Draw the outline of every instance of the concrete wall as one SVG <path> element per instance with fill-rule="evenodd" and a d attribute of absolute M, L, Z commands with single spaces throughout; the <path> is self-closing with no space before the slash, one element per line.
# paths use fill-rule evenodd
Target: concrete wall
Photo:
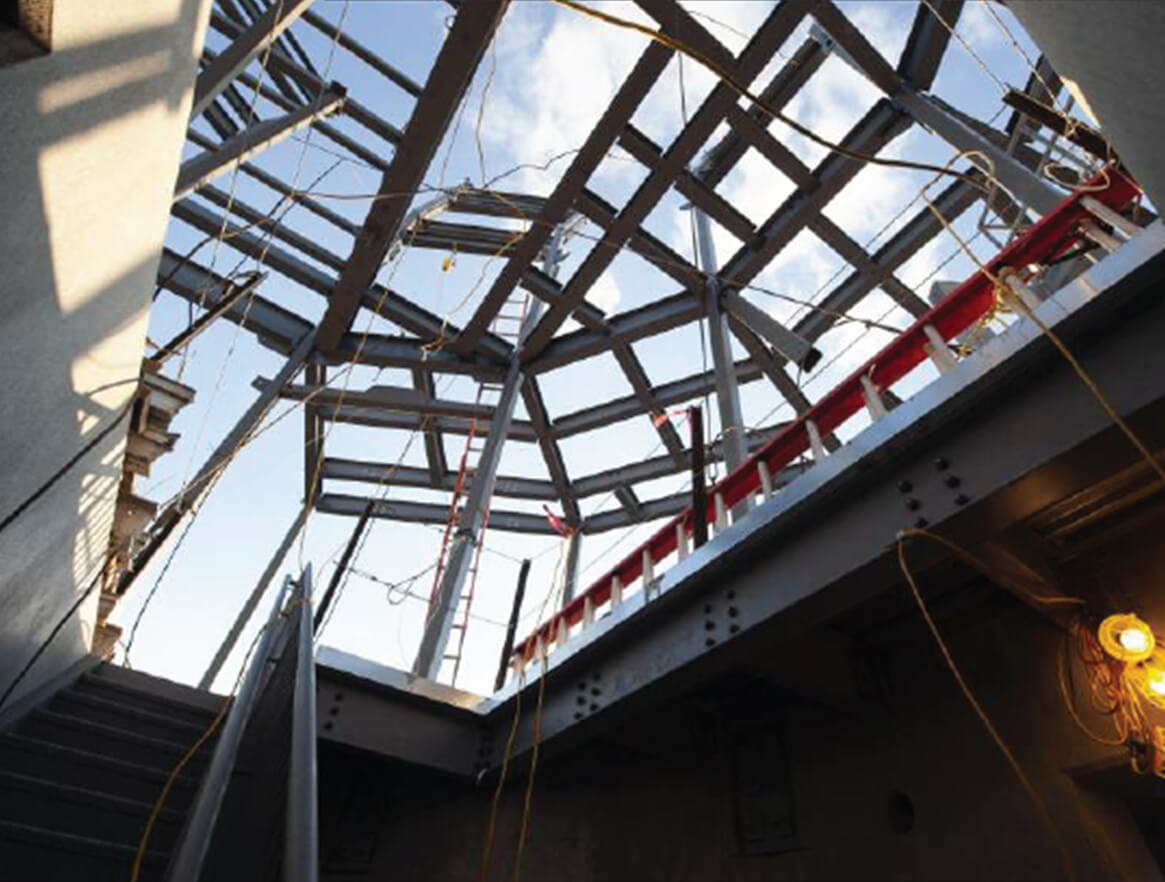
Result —
<path fill-rule="evenodd" d="M 791 880 L 1063 880 L 1059 852 L 1005 761 L 957 688 L 905 595 L 897 618 L 854 639 L 872 684 L 865 704 L 839 711 L 762 688 L 743 709 L 744 717 L 774 721 L 783 731 L 796 832 L 785 854 L 743 857 L 737 844 L 729 728 L 719 708 L 731 705 L 738 720 L 743 708 L 731 678 L 645 714 L 642 719 L 568 754 L 545 759 L 538 769 L 522 877 L 531 880 Z M 1161 872 L 1119 789 L 1144 792 L 1154 813 L 1165 819 L 1161 783 L 1126 770 L 1122 751 L 1093 743 L 1075 728 L 1057 692 L 1057 654 L 1062 648 L 1061 632 L 1011 598 L 979 584 L 982 599 L 941 623 L 964 674 L 1048 806 L 1079 880 L 1161 882 Z M 476 880 L 493 783 L 474 788 L 385 767 L 375 775 L 370 760 L 325 753 L 321 765 L 324 878 L 342 878 L 345 869 L 379 880 Z M 1070 567 L 1076 577 L 1097 586 L 1116 609 L 1136 609 L 1152 622 L 1165 622 L 1165 550 L 1144 538 L 1159 534 L 1159 525 Z M 510 879 L 527 777 L 518 769 L 500 805 L 490 879 Z M 902 794 L 914 807 L 913 830 L 898 833 L 889 820 L 892 794 Z M 763 762 L 737 778 L 738 790 L 772 775 L 773 763 Z M 1099 763 L 1114 784 L 1101 787 L 1078 770 Z M 1097 731 L 1109 732 L 1102 717 L 1086 715 Z"/>
<path fill-rule="evenodd" d="M 1159 209 L 1165 204 L 1165 163 L 1161 162 L 1160 145 L 1165 137 L 1165 103 L 1161 99 L 1161 46 L 1165 38 L 1165 4 L 1135 0 L 1108 0 L 1088 3 L 1077 0 L 1008 0 L 1007 5 L 1050 61 L 1059 75 L 1078 84 L 1110 141 Z"/>
<path fill-rule="evenodd" d="M 210 0 L 54 0 L 50 54 L 0 68 L 0 399 L 0 517 L 5 517 L 122 412 L 135 391 L 156 267 L 165 230 Z M 101 566 L 109 534 L 125 436 L 124 422 L 0 535 L 0 689 L 4 688 Z M 96 591 L 21 687 L 22 692 L 69 664 L 88 647 L 97 599 Z"/>

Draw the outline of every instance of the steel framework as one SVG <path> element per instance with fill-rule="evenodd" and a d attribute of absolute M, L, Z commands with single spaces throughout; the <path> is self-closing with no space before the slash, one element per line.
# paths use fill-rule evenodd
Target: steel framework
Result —
<path fill-rule="evenodd" d="M 898 275 L 905 263 L 978 202 L 1016 227 L 1031 213 L 1047 215 L 1069 194 L 1031 171 L 1031 158 L 1012 137 L 1021 111 L 1000 131 L 965 116 L 929 94 L 963 6 L 962 0 L 921 3 L 898 63 L 888 62 L 831 0 L 782 0 L 735 55 L 675 0 L 636 0 L 662 33 L 758 90 L 764 106 L 743 107 L 731 83 L 719 80 L 668 145 L 658 145 L 631 121 L 677 54 L 672 43 L 650 41 L 549 194 L 502 193 L 469 184 L 448 188 L 434 201 L 420 192 L 507 8 L 508 0 L 453 3 L 443 43 L 423 84 L 415 82 L 303 0 L 217 1 L 210 21 L 221 48 L 205 52 L 188 140 L 203 152 L 183 164 L 172 212 L 174 220 L 264 265 L 270 276 L 240 296 L 230 278 L 167 249 L 159 269 L 158 287 L 242 327 L 290 361 L 276 379 L 256 378 L 258 415 L 277 397 L 306 402 L 308 452 L 304 459 L 306 501 L 324 513 L 446 524 L 449 505 L 347 495 L 328 489 L 333 480 L 452 493 L 457 483 L 443 452 L 444 436 L 483 432 L 486 442 L 437 608 L 440 619 L 427 629 L 416 670 L 435 678 L 472 550 L 486 526 L 480 513 L 489 497 L 556 503 L 573 534 L 571 557 L 577 562 L 579 537 L 676 515 L 690 504 L 684 493 L 640 500 L 637 485 L 688 470 L 692 453 L 665 415 L 669 408 L 715 393 L 725 435 L 707 446 L 707 459 L 735 469 L 755 450 L 817 421 L 820 433 L 802 446 L 836 449 L 833 427 L 787 369 L 811 370 L 821 358 L 821 338 L 874 291 L 881 291 L 917 320 L 929 313 L 926 293 L 913 290 Z M 961 150 L 975 149 L 987 164 L 957 163 L 959 173 L 871 254 L 825 213 L 866 165 L 858 156 L 875 156 L 917 124 Z M 882 95 L 814 168 L 807 166 L 770 122 L 820 70 L 833 53 L 874 84 Z M 462 326 L 453 325 L 377 279 L 387 258 L 403 247 L 488 257 L 501 265 Z M 264 166 L 264 149 L 306 126 L 344 156 L 384 173 L 359 224 Z M 853 267 L 796 322 L 785 326 L 742 294 L 795 238 L 808 230 Z M 649 419 L 666 452 L 642 461 L 617 462 L 590 476 L 569 474 L 560 442 L 635 417 Z M 359 91 L 325 81 L 296 37 L 315 31 L 414 104 L 400 128 L 360 103 Z M 551 417 L 538 378 L 602 353 L 612 355 L 633 394 Z M 328 456 L 321 439 L 329 422 L 423 432 L 427 467 L 407 467 Z M 711 323 L 712 368 L 666 383 L 653 383 L 635 345 L 702 320 Z M 600 277 L 624 250 L 639 256 L 677 285 L 636 309 L 608 315 L 586 299 Z M 758 225 L 716 190 L 751 149 L 790 181 L 793 192 Z M 645 221 L 672 189 L 689 202 L 698 230 L 698 254 L 690 261 L 644 228 Z M 612 206 L 592 186 L 600 163 L 617 146 L 642 167 L 644 178 L 622 207 Z M 562 282 L 542 263 L 555 253 L 553 236 L 578 216 L 599 230 L 598 242 Z M 745 430 L 738 389 L 766 381 L 797 416 L 797 423 Z M 285 216 L 260 210 L 210 182 L 231 169 L 305 211 Z M 339 390 L 327 380 L 353 363 L 410 370 L 412 385 Z M 529 327 L 516 346 L 489 331 L 502 308 L 520 287 L 537 301 Z M 497 473 L 506 441 L 538 444 L 550 480 Z M 434 380 L 445 374 L 505 385 L 498 404 L 443 399 Z M 488 529 L 554 534 L 548 519 L 499 504 L 489 511 Z M 282 282 L 290 282 L 326 300 L 319 324 L 278 302 Z M 331 251 L 291 218 L 306 217 L 353 241 L 347 257 Z M 754 83 L 799 28 L 811 20 L 814 26 L 767 82 Z M 185 496 L 159 516 L 161 543 L 194 502 Z M 711 221 L 741 242 L 722 263 L 711 245 Z M 578 501 L 610 492 L 621 505 L 584 518 Z M 798 472 L 785 458 L 764 480 L 770 493 Z M 361 312 L 391 324 L 396 333 L 360 332 L 354 323 Z M 1042 108 L 1050 69 L 1023 93 Z M 585 596 L 577 597 L 566 618 L 584 616 Z M 733 339 L 749 356 L 734 362 Z M 473 224 L 442 215 L 479 217 Z M 520 399 L 527 418 L 513 416 Z"/>

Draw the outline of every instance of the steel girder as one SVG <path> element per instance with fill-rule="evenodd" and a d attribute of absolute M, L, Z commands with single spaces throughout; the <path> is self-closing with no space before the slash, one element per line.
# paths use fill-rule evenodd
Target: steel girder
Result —
<path fill-rule="evenodd" d="M 273 74 L 284 74 L 301 86 L 308 95 L 313 97 L 324 91 L 326 85 L 320 76 L 298 64 L 282 52 L 275 50 L 267 57 L 267 68 Z M 397 128 L 348 95 L 343 109 L 346 116 L 392 146 L 399 144 L 402 134 Z M 210 23 L 213 28 L 228 37 L 237 40 L 241 37 L 240 28 L 216 12 L 212 12 Z M 208 71 L 222 59 L 221 54 L 203 73 Z"/>
<path fill-rule="evenodd" d="M 453 490 L 458 474 L 447 469 L 434 479 L 432 469 L 340 458 L 325 458 L 322 470 L 322 478 L 421 489 Z M 616 467 L 571 480 L 570 489 L 575 497 L 582 498 L 613 492 L 617 488 L 673 475 L 690 468 L 686 460 L 691 451 L 685 451 L 685 464 L 677 466 L 671 455 L 663 455 Z M 543 501 L 553 501 L 561 498 L 559 490 L 553 481 L 504 475 L 497 477 L 494 493 L 497 497 Z M 747 441 L 750 450 L 758 448 L 781 429 L 784 423 L 748 432 Z M 723 462 L 723 445 L 718 441 L 707 445 L 706 462 Z M 802 470 L 798 468 L 773 477 L 774 485 L 781 486 Z"/>
<path fill-rule="evenodd" d="M 508 0 L 477 0 L 459 7 L 404 133 L 409 149 L 397 152 L 380 188 L 381 198 L 373 203 L 345 267 L 330 296 L 328 309 L 321 323 L 318 345 L 324 353 L 334 352 L 352 323 L 366 290 L 371 285 L 392 243 L 399 233 L 411 200 L 398 194 L 417 191 L 453 116 L 507 6 Z"/>
<path fill-rule="evenodd" d="M 229 238 L 230 246 L 241 253 L 260 261 L 276 272 L 323 296 L 329 296 L 335 283 L 332 277 L 259 236 L 228 222 L 189 198 L 173 204 L 172 215 L 210 236 L 217 237 L 225 233 Z M 443 324 L 440 318 L 394 292 L 377 285 L 366 290 L 362 296 L 362 304 L 384 318 L 427 341 L 455 333 L 457 328 Z M 491 335 L 485 343 L 498 361 L 509 356 L 509 345 Z M 349 346 L 343 342 L 361 335 L 345 335 L 337 350 L 339 354 L 356 350 L 356 344 Z M 474 364 L 474 359 L 455 359 L 445 347 L 439 354 L 448 356 L 445 361 Z"/>
<path fill-rule="evenodd" d="M 576 154 L 552 193 L 546 200 L 531 229 L 505 265 L 459 336 L 455 346 L 459 353 L 470 354 L 485 334 L 494 317 L 522 278 L 525 271 L 538 257 L 549 241 L 553 230 L 564 221 L 585 185 L 607 153 L 621 129 L 630 119 L 647 93 L 662 73 L 673 52 L 653 41 L 643 53 L 581 148 Z"/>
<path fill-rule="evenodd" d="M 791 633 L 802 633 L 884 590 L 900 587 L 901 577 L 892 559 L 896 530 L 911 525 L 917 514 L 903 506 L 902 482 L 908 482 L 933 528 L 965 544 L 982 541 L 1056 502 L 1138 461 L 1137 454 L 1047 339 L 1029 322 L 1022 320 L 783 490 L 774 500 L 667 571 L 652 590 L 653 601 L 628 600 L 550 655 L 539 734 L 547 748 L 566 734 L 592 734 L 679 688 L 696 684 Z M 1158 232 L 1091 270 L 1087 281 L 1074 283 L 1040 310 L 1152 451 L 1165 447 L 1165 351 L 1157 344 L 1165 330 L 1165 308 L 1152 296 L 1165 274 L 1165 238 Z M 497 746 L 513 717 L 514 685 L 480 708 Z M 511 757 L 531 748 L 532 720 L 520 725 Z M 496 769 L 502 757 L 499 745 L 484 765 Z M 576 700 L 580 681 L 589 684 L 582 708 Z M 525 692 L 541 688 L 537 676 L 521 686 Z"/>
<path fill-rule="evenodd" d="M 565 287 L 562 299 L 550 309 L 526 341 L 525 350 L 531 358 L 537 356 L 606 268 L 670 187 L 673 181 L 712 134 L 737 99 L 736 93 L 726 82 L 717 84 L 626 205 L 599 244 L 588 254 Z M 758 30 L 738 60 L 722 59 L 740 81 L 750 82 L 760 73 L 775 51 L 793 31 L 811 4 L 811 0 L 786 0 L 778 5 Z M 714 57 L 726 54 L 721 46 L 709 37 L 700 41 L 698 33 L 707 33 L 674 3 L 660 3 L 654 0 L 643 4 L 648 14 L 660 16 L 664 31 L 683 21 L 688 44 L 699 42 L 701 51 L 715 52 Z"/>
<path fill-rule="evenodd" d="M 964 0 L 932 0 L 932 2 L 920 4 L 905 46 L 900 57 L 896 70 L 899 75 L 919 90 L 928 90 L 933 83 L 962 11 Z"/>
<path fill-rule="evenodd" d="M 314 0 L 285 0 L 272 6 L 253 24 L 244 30 L 237 27 L 231 45 L 200 73 L 196 80 L 191 114 L 192 118 L 201 115 L 209 106 L 215 97 L 241 72 L 279 37 L 307 8 Z M 216 13 L 212 13 L 212 18 L 219 17 Z"/>
<path fill-rule="evenodd" d="M 257 122 L 224 142 L 214 150 L 192 158 L 183 163 L 179 170 L 174 196 L 175 200 L 181 199 L 258 153 L 274 145 L 320 118 L 338 110 L 344 103 L 346 91 L 333 82 L 311 105 L 301 106 L 280 117 Z"/>
<path fill-rule="evenodd" d="M 302 206 L 341 231 L 351 235 L 358 233 L 359 227 L 321 203 L 295 190 L 282 180 L 251 163 L 242 163 L 238 167 L 241 172 L 263 184 L 274 191 Z M 191 129 L 186 134 L 188 140 L 205 150 L 212 150 L 216 146 L 212 140 Z M 201 193 L 205 195 L 205 188 Z"/>
<path fill-rule="evenodd" d="M 257 336 L 263 344 L 283 354 L 288 354 L 296 341 L 302 338 L 312 327 L 309 321 L 256 294 L 252 293 L 229 308 L 222 316 L 227 320 L 245 327 Z M 158 284 L 196 306 L 209 310 L 217 306 L 231 287 L 231 283 L 197 264 L 183 259 L 168 249 L 163 249 L 158 272 Z"/>

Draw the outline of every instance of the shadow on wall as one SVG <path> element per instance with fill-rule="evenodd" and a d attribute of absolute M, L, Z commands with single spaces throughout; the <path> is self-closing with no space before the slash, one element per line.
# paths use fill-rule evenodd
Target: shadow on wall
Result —
<path fill-rule="evenodd" d="M 61 618 L 99 574 L 108 545 L 126 435 L 126 409 L 136 390 L 152 290 L 183 142 L 192 88 L 209 8 L 209 0 L 153 0 L 149 3 L 62 3 L 54 3 L 50 53 L 0 68 L 0 187 L 0 376 L 4 417 L 0 426 L 0 519 L 5 519 L 41 489 L 40 495 L 0 531 L 0 692 L 5 690 Z M 13 698 L 62 670 L 87 651 L 98 597 L 96 590 L 52 643 Z M 63 475 L 60 469 L 104 432 L 108 433 Z"/>

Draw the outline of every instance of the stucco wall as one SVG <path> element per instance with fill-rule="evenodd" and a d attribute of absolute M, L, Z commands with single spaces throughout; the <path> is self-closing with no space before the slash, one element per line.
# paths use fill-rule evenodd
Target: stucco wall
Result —
<path fill-rule="evenodd" d="M 54 0 L 51 53 L 0 69 L 0 399 L 0 517 L 5 517 L 121 413 L 135 391 L 156 267 L 163 239 L 209 7 L 209 0 Z M 124 422 L 0 535 L 0 689 L 5 686 L 100 567 L 109 534 L 125 436 Z M 68 665 L 86 649 L 96 611 L 96 592 L 21 686 L 22 692 Z"/>

